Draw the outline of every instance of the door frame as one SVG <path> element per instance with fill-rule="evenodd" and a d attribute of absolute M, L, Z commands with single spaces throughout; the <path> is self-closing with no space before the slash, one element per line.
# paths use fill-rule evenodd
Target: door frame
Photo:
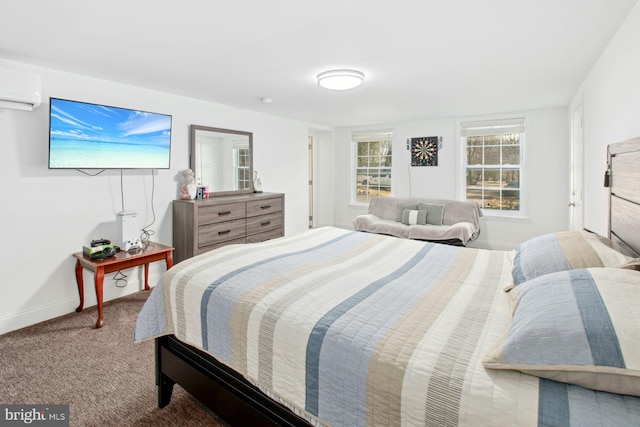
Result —
<path fill-rule="evenodd" d="M 571 142 L 570 165 L 570 183 L 569 206 L 569 230 L 582 230 L 584 226 L 584 125 L 584 110 L 583 103 L 581 100 L 572 111 L 571 116 Z"/>

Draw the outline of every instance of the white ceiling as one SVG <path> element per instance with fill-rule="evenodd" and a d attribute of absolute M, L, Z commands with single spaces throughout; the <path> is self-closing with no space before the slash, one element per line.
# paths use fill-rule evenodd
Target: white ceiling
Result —
<path fill-rule="evenodd" d="M 235 0 L 115 0 L 100 2 L 81 0 L 22 0 L 1 2 L 0 11 L 0 57 L 126 83 L 322 125 L 351 126 L 388 123 L 443 116 L 497 113 L 568 105 L 585 76 L 638 0 L 369 0 Z M 367 74 L 363 85 L 348 92 L 330 92 L 315 83 L 316 74 L 332 68 L 355 68 Z M 270 105 L 260 103 L 261 98 L 273 98 Z"/>

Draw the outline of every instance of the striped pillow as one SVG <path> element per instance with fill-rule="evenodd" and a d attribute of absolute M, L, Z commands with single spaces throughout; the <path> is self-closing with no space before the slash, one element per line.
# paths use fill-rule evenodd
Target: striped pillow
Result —
<path fill-rule="evenodd" d="M 582 231 L 564 231 L 540 236 L 529 240 L 516 247 L 512 272 L 513 280 L 516 285 L 545 274 L 581 268 L 604 267 L 619 267 L 634 261 L 634 258 L 628 257 L 612 248 L 610 240 L 593 233 Z"/>
<path fill-rule="evenodd" d="M 406 225 L 423 225 L 427 224 L 427 211 L 421 210 L 405 209 L 403 212 L 402 223 Z"/>
<path fill-rule="evenodd" d="M 396 222 L 402 222 L 404 211 L 407 209 L 412 209 L 410 210 L 418 209 L 418 207 L 417 203 L 415 204 L 398 204 L 396 210 L 397 208 Z"/>
<path fill-rule="evenodd" d="M 483 359 L 485 368 L 515 370 L 540 377 L 608 392 L 640 396 L 640 272 L 626 269 L 610 268 L 593 268 L 572 270 L 545 275 L 511 288 L 516 297 L 511 324 L 505 336 Z"/>

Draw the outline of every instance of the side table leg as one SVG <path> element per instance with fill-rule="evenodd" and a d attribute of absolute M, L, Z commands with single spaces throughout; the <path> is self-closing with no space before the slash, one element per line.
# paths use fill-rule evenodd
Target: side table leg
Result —
<path fill-rule="evenodd" d="M 150 289 L 148 281 L 149 265 L 149 263 L 145 263 L 144 266 L 144 275 L 145 285 L 144 290 L 148 291 Z"/>
<path fill-rule="evenodd" d="M 83 272 L 83 268 L 79 260 L 77 260 L 75 270 L 76 277 L 79 294 L 80 300 L 80 305 L 76 308 L 76 312 L 80 312 L 83 310 L 84 302 L 84 291 Z"/>
<path fill-rule="evenodd" d="M 166 254 L 166 266 L 167 270 L 171 269 L 173 265 L 173 260 L 172 251 L 168 251 Z"/>
<path fill-rule="evenodd" d="M 95 273 L 95 287 L 97 300 L 98 314 L 98 319 L 96 323 L 96 328 L 101 328 L 103 325 L 103 290 L 104 272 L 104 268 L 98 268 Z"/>

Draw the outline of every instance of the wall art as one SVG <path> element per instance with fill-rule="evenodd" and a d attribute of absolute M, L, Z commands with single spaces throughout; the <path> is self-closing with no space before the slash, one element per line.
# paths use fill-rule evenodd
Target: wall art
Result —
<path fill-rule="evenodd" d="M 411 166 L 438 166 L 438 148 L 439 140 L 437 136 L 425 137 L 411 138 L 411 143 L 410 147 L 411 155 Z"/>

